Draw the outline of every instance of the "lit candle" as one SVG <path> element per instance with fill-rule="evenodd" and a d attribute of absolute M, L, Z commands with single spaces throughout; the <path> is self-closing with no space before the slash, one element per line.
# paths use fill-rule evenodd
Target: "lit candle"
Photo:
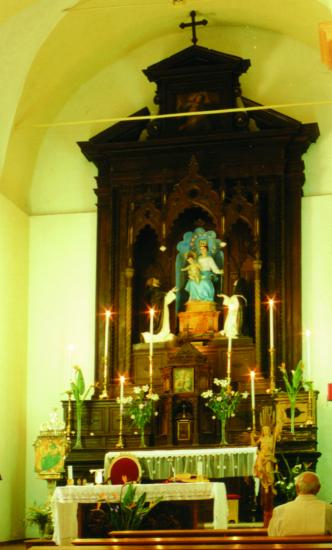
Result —
<path fill-rule="evenodd" d="M 308 328 L 305 332 L 306 342 L 306 363 L 307 379 L 308 381 L 312 381 L 311 370 L 311 349 L 310 344 L 311 332 Z"/>
<path fill-rule="evenodd" d="M 108 354 L 109 333 L 109 326 L 110 320 L 112 313 L 110 310 L 106 310 L 105 315 L 106 320 L 105 325 L 105 339 L 104 356 L 104 360 L 105 364 L 107 364 Z"/>
<path fill-rule="evenodd" d="M 154 313 L 155 313 L 153 308 L 152 307 L 149 311 L 150 319 L 150 332 L 149 353 L 149 375 L 150 391 L 152 391 L 153 373 L 153 340 L 154 320 Z"/>
<path fill-rule="evenodd" d="M 270 349 L 274 349 L 274 320 L 273 315 L 274 301 L 273 299 L 269 299 L 269 315 L 270 343 Z"/>
<path fill-rule="evenodd" d="M 252 410 L 255 410 L 255 371 L 253 370 L 250 371 L 251 387 L 251 402 Z"/>

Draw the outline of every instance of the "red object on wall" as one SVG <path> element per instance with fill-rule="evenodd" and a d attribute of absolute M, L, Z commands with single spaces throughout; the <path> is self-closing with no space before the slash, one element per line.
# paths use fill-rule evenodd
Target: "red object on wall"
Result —
<path fill-rule="evenodd" d="M 332 383 L 329 383 L 328 386 L 328 392 L 327 399 L 328 401 L 332 401 Z"/>

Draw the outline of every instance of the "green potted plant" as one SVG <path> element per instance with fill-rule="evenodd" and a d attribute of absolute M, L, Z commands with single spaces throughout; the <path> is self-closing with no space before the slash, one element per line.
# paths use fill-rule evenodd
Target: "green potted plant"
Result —
<path fill-rule="evenodd" d="M 301 463 L 298 456 L 296 459 L 295 465 L 291 467 L 288 461 L 285 456 L 281 452 L 281 457 L 283 461 L 284 466 L 283 471 L 280 471 L 279 462 L 275 473 L 277 481 L 274 483 L 279 495 L 285 500 L 288 501 L 292 501 L 296 496 L 296 490 L 295 485 L 296 477 L 303 472 L 309 470 L 312 464 L 313 463 Z"/>
<path fill-rule="evenodd" d="M 122 486 L 118 502 L 109 502 L 104 499 L 98 502 L 96 507 L 92 512 L 94 516 L 94 522 L 102 529 L 102 534 L 107 535 L 110 531 L 129 530 L 137 530 L 140 526 L 142 521 L 162 498 L 159 498 L 152 502 L 146 502 L 146 491 L 137 496 L 137 486 L 132 482 L 127 482 Z"/>
<path fill-rule="evenodd" d="M 37 526 L 39 530 L 40 538 L 50 539 L 53 533 L 53 526 L 52 513 L 50 503 L 47 503 L 43 505 L 38 505 L 35 503 L 27 509 L 25 520 L 27 525 Z"/>
<path fill-rule="evenodd" d="M 78 366 L 74 366 L 75 375 L 74 379 L 71 383 L 71 391 L 74 398 L 76 402 L 76 423 L 77 427 L 76 432 L 76 440 L 73 449 L 82 449 L 81 432 L 82 414 L 83 404 L 85 400 L 94 386 L 90 385 L 86 390 L 85 387 L 85 382 L 83 374 L 81 368 Z"/>
<path fill-rule="evenodd" d="M 297 365 L 296 369 L 291 371 L 291 375 L 290 379 L 284 363 L 279 367 L 282 373 L 282 375 L 290 405 L 291 417 L 291 432 L 294 436 L 295 432 L 295 412 L 297 395 L 301 388 L 303 384 L 303 363 L 301 359 Z"/>

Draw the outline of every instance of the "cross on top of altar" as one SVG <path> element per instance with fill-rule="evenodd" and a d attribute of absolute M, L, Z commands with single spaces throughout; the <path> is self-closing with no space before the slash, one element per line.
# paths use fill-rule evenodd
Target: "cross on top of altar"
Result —
<path fill-rule="evenodd" d="M 192 29 L 192 41 L 195 47 L 195 44 L 196 46 L 198 40 L 196 34 L 196 27 L 200 25 L 204 26 L 208 24 L 208 22 L 205 18 L 200 21 L 196 21 L 196 11 L 192 10 L 190 13 L 191 21 L 190 23 L 186 23 L 182 22 L 179 26 L 182 30 L 183 29 L 187 27 L 191 27 Z"/>

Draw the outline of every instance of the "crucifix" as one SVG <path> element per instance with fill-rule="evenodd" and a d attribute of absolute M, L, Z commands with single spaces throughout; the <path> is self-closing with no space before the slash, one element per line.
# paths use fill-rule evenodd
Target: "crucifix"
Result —
<path fill-rule="evenodd" d="M 192 41 L 195 46 L 197 42 L 196 30 L 196 26 L 203 25 L 207 25 L 208 21 L 204 19 L 200 21 L 195 21 L 196 13 L 194 10 L 190 12 L 191 19 L 191 23 L 182 23 L 178 26 L 182 29 L 186 28 L 187 27 L 192 27 Z"/>

